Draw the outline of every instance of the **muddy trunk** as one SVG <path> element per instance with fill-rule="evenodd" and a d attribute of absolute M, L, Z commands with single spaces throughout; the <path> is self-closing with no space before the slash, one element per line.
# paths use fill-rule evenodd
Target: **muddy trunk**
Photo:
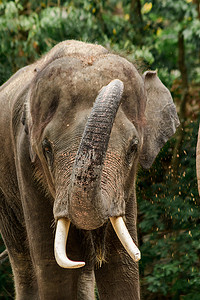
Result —
<path fill-rule="evenodd" d="M 109 141 L 110 135 L 116 114 L 119 107 L 123 90 L 123 83 L 119 80 L 114 80 L 101 90 L 95 102 L 91 113 L 88 119 L 82 138 L 75 160 L 71 180 L 71 185 L 69 191 L 69 212 L 71 221 L 78 227 L 89 230 L 94 229 L 102 225 L 109 215 L 108 199 L 103 199 L 101 192 L 101 175 L 104 162 Z"/>

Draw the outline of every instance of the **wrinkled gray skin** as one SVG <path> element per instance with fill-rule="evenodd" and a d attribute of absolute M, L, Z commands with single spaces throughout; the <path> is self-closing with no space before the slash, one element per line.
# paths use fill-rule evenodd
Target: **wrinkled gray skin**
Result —
<path fill-rule="evenodd" d="M 135 177 L 138 161 L 145 168 L 149 168 L 163 145 L 174 133 L 179 123 L 174 105 L 170 93 L 157 77 L 156 72 L 148 71 L 141 77 L 133 65 L 122 57 L 109 53 L 104 47 L 73 41 L 65 41 L 56 46 L 38 62 L 20 70 L 7 81 L 0 89 L 0 207 L 0 228 L 9 256 L 14 276 L 17 300 L 47 299 L 57 300 L 94 299 L 94 282 L 96 282 L 101 300 L 116 299 L 136 300 L 140 299 L 138 264 L 131 259 L 122 246 L 111 226 L 108 216 L 123 216 L 130 234 L 137 245 L 136 221 L 137 217 L 137 209 L 135 193 Z M 80 166 L 73 167 L 78 148 L 83 148 L 82 161 L 87 160 L 87 149 L 80 144 L 87 120 L 99 91 L 116 77 L 124 83 L 124 91 L 111 133 L 104 146 L 97 143 L 97 149 L 105 149 L 98 161 L 90 163 L 90 173 L 86 179 L 79 177 Z M 67 254 L 70 259 L 86 261 L 86 267 L 74 270 L 64 269 L 58 266 L 55 260 L 53 248 L 56 221 L 61 217 L 68 217 L 72 223 L 67 244 Z M 103 140 L 98 134 L 98 129 L 109 126 L 105 124 L 98 124 L 98 114 L 92 127 L 96 135 L 96 141 Z M 96 167 L 101 169 L 94 184 L 88 180 Z M 78 182 L 72 180 L 73 176 L 80 180 L 78 192 L 74 191 Z M 101 107 L 100 112 L 107 113 Z M 89 140 L 89 146 L 93 142 Z"/>

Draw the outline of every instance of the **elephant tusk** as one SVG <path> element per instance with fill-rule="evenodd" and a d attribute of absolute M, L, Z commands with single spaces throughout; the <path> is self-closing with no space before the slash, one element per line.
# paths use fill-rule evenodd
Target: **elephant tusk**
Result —
<path fill-rule="evenodd" d="M 68 219 L 63 218 L 58 220 L 56 230 L 55 238 L 54 249 L 55 257 L 56 261 L 60 267 L 65 268 L 70 268 L 68 269 L 75 268 L 79 268 L 84 266 L 85 264 L 85 262 L 83 262 L 73 261 L 68 258 L 66 254 L 66 244 L 69 230 L 70 222 Z"/>
<path fill-rule="evenodd" d="M 139 261 L 141 257 L 141 255 L 140 251 L 133 241 L 129 233 L 122 217 L 110 217 L 110 220 L 113 227 L 119 239 L 126 250 L 131 257 L 135 262 Z"/>

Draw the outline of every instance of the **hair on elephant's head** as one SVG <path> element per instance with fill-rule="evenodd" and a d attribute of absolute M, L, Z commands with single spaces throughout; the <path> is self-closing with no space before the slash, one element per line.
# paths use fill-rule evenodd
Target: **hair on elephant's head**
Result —
<path fill-rule="evenodd" d="M 130 248 L 134 247 L 125 227 L 121 228 L 124 224 L 122 217 L 126 215 L 130 206 L 130 199 L 133 194 L 136 171 L 138 160 L 145 169 L 151 166 L 160 149 L 169 138 L 174 134 L 179 122 L 170 92 L 162 83 L 154 71 L 146 71 L 142 77 L 131 63 L 117 55 L 111 54 L 101 46 L 71 41 L 63 43 L 61 48 L 55 49 L 37 71 L 31 86 L 26 105 L 27 125 L 30 138 L 30 154 L 33 162 L 37 163 L 39 171 L 43 174 L 41 177 L 44 185 L 54 198 L 54 217 L 57 222 L 56 253 L 58 263 L 65 267 L 78 267 L 84 264 L 69 262 L 65 263 L 67 258 L 63 258 L 65 249 L 65 244 L 59 248 L 66 240 L 70 221 L 78 228 L 88 230 L 97 229 L 110 219 L 119 237 L 124 244 L 129 243 L 121 238 L 125 231 L 130 244 L 126 247 L 130 254 Z"/>

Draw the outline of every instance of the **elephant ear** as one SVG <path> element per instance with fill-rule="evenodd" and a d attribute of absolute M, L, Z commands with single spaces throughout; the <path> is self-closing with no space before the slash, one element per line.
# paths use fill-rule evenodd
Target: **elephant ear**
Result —
<path fill-rule="evenodd" d="M 145 117 L 146 119 L 144 127 L 144 133 L 143 144 L 140 156 L 140 164 L 146 169 L 150 168 L 160 150 L 167 141 L 175 132 L 180 123 L 177 115 L 175 106 L 171 95 L 169 91 L 163 84 L 158 77 L 156 71 L 148 71 L 143 74 L 144 85 L 147 95 L 147 100 L 145 112 Z"/>
<path fill-rule="evenodd" d="M 24 108 L 22 114 L 21 121 L 24 126 L 24 130 L 25 132 L 28 137 L 30 145 L 29 143 L 29 154 L 31 161 L 31 162 L 35 162 L 36 158 L 36 154 L 33 150 L 30 140 L 30 135 L 27 117 L 27 106 L 28 106 L 26 102 L 24 105 Z"/>

